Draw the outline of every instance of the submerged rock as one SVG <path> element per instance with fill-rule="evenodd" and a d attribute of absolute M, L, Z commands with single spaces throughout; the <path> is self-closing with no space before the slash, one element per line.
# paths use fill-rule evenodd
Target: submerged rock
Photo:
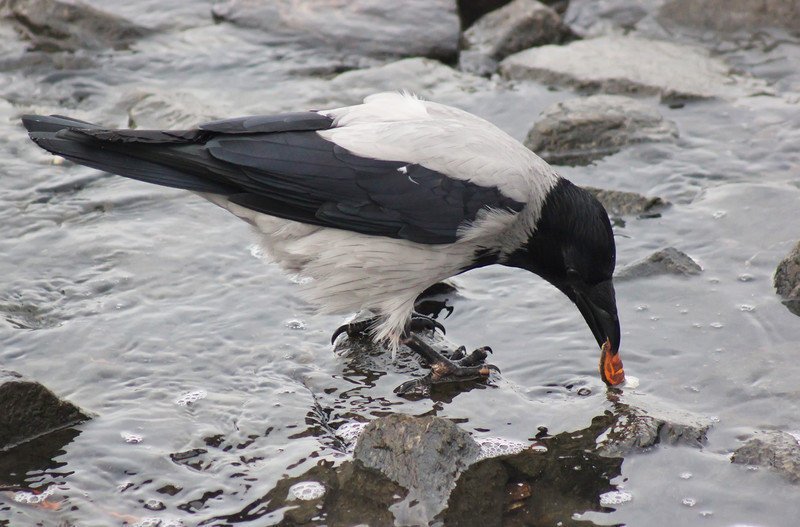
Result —
<path fill-rule="evenodd" d="M 782 261 L 781 261 L 776 270 L 774 277 L 774 286 L 778 294 L 784 299 L 784 303 L 790 311 L 796 315 L 800 316 L 800 241 Z"/>
<path fill-rule="evenodd" d="M 763 0 L 757 1 L 749 0 L 671 0 L 662 6 L 659 12 L 659 20 L 667 23 L 672 22 L 702 29 L 713 29 L 719 31 L 755 30 L 767 27 L 783 28 L 795 32 L 800 32 L 800 3 L 796 0 Z"/>
<path fill-rule="evenodd" d="M 616 403 L 613 422 L 597 439 L 597 452 L 604 456 L 619 457 L 660 444 L 676 445 L 701 446 L 707 441 L 707 434 L 712 424 L 710 419 L 655 404 L 644 397 L 626 397 L 626 403 Z"/>
<path fill-rule="evenodd" d="M 432 416 L 416 417 L 399 414 L 394 414 L 370 422 L 359 437 L 354 452 L 354 458 L 368 467 L 380 472 L 396 483 L 409 490 L 410 503 L 405 514 L 412 523 L 429 521 L 444 508 L 459 474 L 478 459 L 480 448 L 470 435 L 449 420 Z"/>
<path fill-rule="evenodd" d="M 592 187 L 585 187 L 583 188 L 593 194 L 601 203 L 609 214 L 616 217 L 634 215 L 645 215 L 656 214 L 661 210 L 669 206 L 669 202 L 664 201 L 659 197 L 649 197 L 633 192 L 601 189 Z"/>
<path fill-rule="evenodd" d="M 720 60 L 709 56 L 709 52 L 702 48 L 669 42 L 614 35 L 572 42 L 564 46 L 543 46 L 526 50 L 507 57 L 500 63 L 500 72 L 507 78 L 515 80 L 533 80 L 548 84 L 568 86 L 587 91 L 623 94 L 658 95 L 663 99 L 733 98 L 767 91 L 763 82 L 734 75 L 730 67 Z"/>
<path fill-rule="evenodd" d="M 215 19 L 262 31 L 272 38 L 309 48 L 381 59 L 420 56 L 453 61 L 457 54 L 460 29 L 455 0 L 410 0 L 402 2 L 387 2 L 383 0 L 338 0 L 330 2 L 320 2 L 312 0 L 272 0 L 268 2 L 257 0 L 229 0 L 213 6 L 212 12 Z"/>
<path fill-rule="evenodd" d="M 32 42 L 35 49 L 45 51 L 75 51 L 79 49 L 101 49 L 105 48 L 124 49 L 136 40 L 150 33 L 148 29 L 134 24 L 120 17 L 94 8 L 80 2 L 68 2 L 56 0 L 0 0 L 0 16 L 10 19 L 23 37 Z"/>
<path fill-rule="evenodd" d="M 656 108 L 642 101 L 618 95 L 596 95 L 588 97 L 572 99 L 557 103 L 544 110 L 525 140 L 525 145 L 551 164 L 583 165 L 619 151 L 626 145 L 645 142 L 674 141 L 678 136 L 678 130 L 674 122 L 664 119 Z"/>
<path fill-rule="evenodd" d="M 570 33 L 568 27 L 563 24 L 559 15 L 551 8 L 536 0 L 514 0 L 514 1 L 482 17 L 463 34 L 462 40 L 463 48 L 459 60 L 459 65 L 462 70 L 482 75 L 492 74 L 497 68 L 497 62 L 509 55 L 531 47 L 562 42 Z"/>
<path fill-rule="evenodd" d="M 735 451 L 731 459 L 732 463 L 768 467 L 777 472 L 792 483 L 800 483 L 800 442 L 796 436 L 780 431 L 761 432 L 757 437 L 751 439 Z"/>
<path fill-rule="evenodd" d="M 620 280 L 625 280 L 660 275 L 669 274 L 683 276 L 687 276 L 699 274 L 702 270 L 701 266 L 686 254 L 673 247 L 670 247 L 660 250 L 652 254 L 646 258 L 630 264 L 619 270 L 615 275 L 615 279 Z"/>
<path fill-rule="evenodd" d="M 7 449 L 21 443 L 54 431 L 86 421 L 90 418 L 77 407 L 66 401 L 60 399 L 40 383 L 26 379 L 16 372 L 0 369 L 0 441 L 0 450 Z"/>

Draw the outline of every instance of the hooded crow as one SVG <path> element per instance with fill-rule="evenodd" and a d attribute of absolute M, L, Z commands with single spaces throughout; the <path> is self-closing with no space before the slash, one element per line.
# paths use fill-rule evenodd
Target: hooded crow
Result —
<path fill-rule="evenodd" d="M 33 141 L 46 150 L 80 164 L 146 182 L 193 191 L 251 224 L 269 256 L 288 272 L 308 277 L 305 294 L 324 312 L 370 311 L 376 315 L 366 323 L 345 325 L 333 335 L 363 331 L 395 352 L 402 342 L 423 356 L 432 367 L 426 382 L 441 382 L 486 376 L 492 368 L 484 363 L 486 347 L 466 357 L 445 357 L 416 336 L 413 329 L 441 327 L 436 322 L 414 313 L 415 299 L 429 286 L 465 271 L 497 263 L 534 272 L 564 293 L 579 309 L 601 349 L 600 375 L 609 386 L 621 383 L 625 378 L 619 354 L 620 332 L 612 277 L 615 266 L 615 243 L 606 210 L 592 195 L 561 177 L 547 163 L 494 125 L 462 110 L 422 100 L 406 93 L 381 93 L 367 97 L 362 104 L 335 109 L 234 118 L 205 123 L 192 130 L 112 130 L 62 116 L 23 116 L 23 121 Z"/>

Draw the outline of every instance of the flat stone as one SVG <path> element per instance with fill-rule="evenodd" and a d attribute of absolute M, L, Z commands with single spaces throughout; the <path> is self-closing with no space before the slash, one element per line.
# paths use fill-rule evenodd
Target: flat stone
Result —
<path fill-rule="evenodd" d="M 616 217 L 636 215 L 648 215 L 657 213 L 670 205 L 668 202 L 659 197 L 649 197 L 633 192 L 613 190 L 601 189 L 593 187 L 585 187 L 583 188 L 593 194 L 601 203 L 610 215 Z"/>
<path fill-rule="evenodd" d="M 89 419 L 87 415 L 74 405 L 60 399 L 40 383 L 27 379 L 15 372 L 0 369 L 0 429 L 0 450 L 4 450 L 51 432 L 74 425 Z"/>
<path fill-rule="evenodd" d="M 430 100 L 443 99 L 450 93 L 476 89 L 485 86 L 490 80 L 458 71 L 438 61 L 424 58 L 408 58 L 375 67 L 344 72 L 334 78 L 320 89 L 325 94 L 312 101 L 312 104 L 326 105 L 335 104 L 356 104 L 362 102 L 364 97 L 382 91 L 406 90 L 423 95 Z"/>
<path fill-rule="evenodd" d="M 646 258 L 630 264 L 619 270 L 615 275 L 616 280 L 626 280 L 661 275 L 670 275 L 687 276 L 699 274 L 702 270 L 699 264 L 686 254 L 673 247 L 670 247 L 660 250 L 652 254 Z"/>
<path fill-rule="evenodd" d="M 478 459 L 480 448 L 470 435 L 449 420 L 433 416 L 417 417 L 400 414 L 392 414 L 369 423 L 359 437 L 354 452 L 354 457 L 367 467 L 378 471 L 409 491 L 409 502 L 417 501 L 419 505 L 410 505 L 405 514 L 410 521 L 428 522 L 444 508 L 461 472 Z"/>
<path fill-rule="evenodd" d="M 795 32 L 800 32 L 800 2 L 792 0 L 670 0 L 661 7 L 658 16 L 660 22 L 674 22 L 682 25 L 704 29 L 711 29 L 723 32 L 745 30 L 752 31 L 767 27 L 783 28 Z"/>
<path fill-rule="evenodd" d="M 525 140 L 525 145 L 551 164 L 583 165 L 619 151 L 626 145 L 645 142 L 674 141 L 678 136 L 678 129 L 674 122 L 664 119 L 656 107 L 643 101 L 616 95 L 596 95 L 572 99 L 554 104 L 543 111 Z"/>
<path fill-rule="evenodd" d="M 134 24 L 120 17 L 97 9 L 80 2 L 67 2 L 56 0 L 0 0 L 0 16 L 11 20 L 18 32 L 26 39 L 32 42 L 34 49 L 45 51 L 75 51 L 79 49 L 102 49 L 107 48 L 124 49 L 138 39 L 150 33 L 148 29 Z"/>
<path fill-rule="evenodd" d="M 587 91 L 618 94 L 659 95 L 663 100 L 715 98 L 731 98 L 767 92 L 766 83 L 734 74 L 729 66 L 720 60 L 710 56 L 707 50 L 693 46 L 629 36 L 612 35 L 572 42 L 564 46 L 551 45 L 528 49 L 505 58 L 500 65 L 501 75 L 514 80 L 534 80 L 546 84 L 567 86 Z"/>
<path fill-rule="evenodd" d="M 339 0 L 328 2 L 320 2 L 313 0 L 230 0 L 213 6 L 212 13 L 215 19 L 258 30 L 280 41 L 295 43 L 305 48 L 317 48 L 324 51 L 382 59 L 421 56 L 450 61 L 454 61 L 458 50 L 460 27 L 455 0 L 409 0 L 402 2 L 388 2 L 384 0 Z"/>
<path fill-rule="evenodd" d="M 796 436 L 780 431 L 767 431 L 759 433 L 757 437 L 752 438 L 734 452 L 731 461 L 738 464 L 768 467 L 774 470 L 792 483 L 800 483 L 800 442 Z"/>
<path fill-rule="evenodd" d="M 707 440 L 707 434 L 712 425 L 711 419 L 683 411 L 679 411 L 645 396 L 627 396 L 624 403 L 619 402 L 615 404 L 613 424 L 604 431 L 596 440 L 598 453 L 610 457 L 621 457 L 629 453 L 645 450 L 659 444 L 701 447 Z"/>
<path fill-rule="evenodd" d="M 559 43 L 570 35 L 569 28 L 562 23 L 561 18 L 553 9 L 535 0 L 516 0 L 483 16 L 462 35 L 463 48 L 459 60 L 460 69 L 473 73 L 483 75 L 491 74 L 496 70 L 498 61 L 513 53 L 535 46 Z"/>
<path fill-rule="evenodd" d="M 800 316 L 800 242 L 798 242 L 786 257 L 779 263 L 774 276 L 773 283 L 777 293 L 784 299 L 784 303 L 791 312 Z"/>

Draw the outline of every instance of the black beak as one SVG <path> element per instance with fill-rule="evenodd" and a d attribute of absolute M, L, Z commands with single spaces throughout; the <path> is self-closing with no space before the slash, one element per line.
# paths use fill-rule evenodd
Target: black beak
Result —
<path fill-rule="evenodd" d="M 611 346 L 610 351 L 611 355 L 616 355 L 619 349 L 621 335 L 615 297 L 615 291 L 611 279 L 592 286 L 574 288 L 572 298 L 587 323 L 600 347 L 608 340 Z"/>

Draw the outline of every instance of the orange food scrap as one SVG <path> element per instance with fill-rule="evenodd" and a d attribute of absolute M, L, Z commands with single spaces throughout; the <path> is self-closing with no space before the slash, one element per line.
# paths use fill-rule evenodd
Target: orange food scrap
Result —
<path fill-rule="evenodd" d="M 619 353 L 612 354 L 611 349 L 611 341 L 608 339 L 603 343 L 600 362 L 600 371 L 602 380 L 607 384 L 611 386 L 615 386 L 621 384 L 625 381 L 625 377 L 623 365 Z"/>

